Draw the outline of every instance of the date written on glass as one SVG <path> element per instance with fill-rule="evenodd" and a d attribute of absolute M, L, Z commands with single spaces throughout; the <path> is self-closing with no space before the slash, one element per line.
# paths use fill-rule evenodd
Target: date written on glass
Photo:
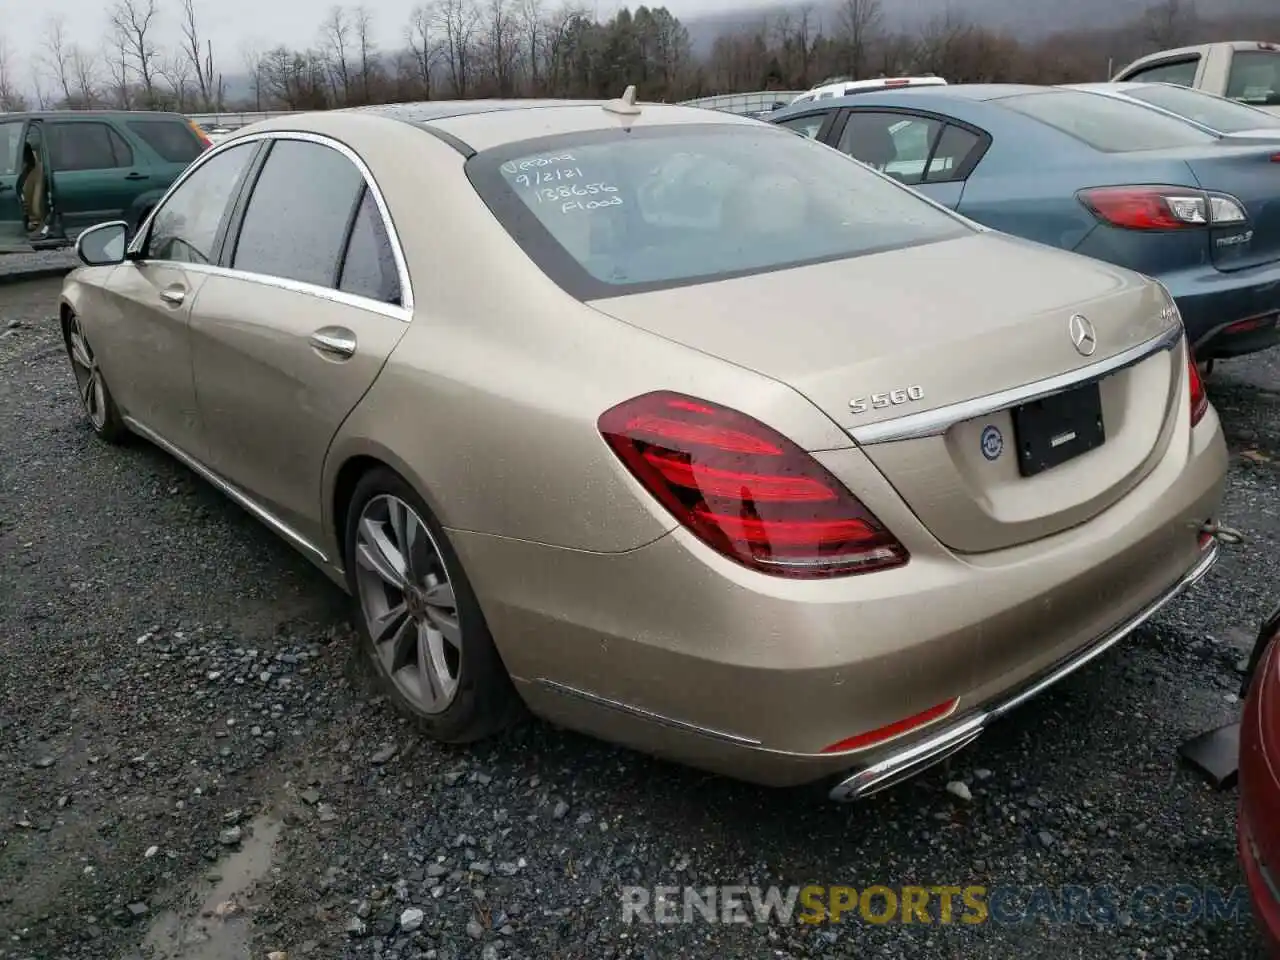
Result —
<path fill-rule="evenodd" d="M 500 168 L 504 174 L 512 175 L 525 171 L 548 167 L 567 162 L 572 164 L 576 159 L 570 154 L 561 154 L 553 156 L 528 158 L 521 160 L 513 160 L 504 162 Z"/>
<path fill-rule="evenodd" d="M 519 186 L 526 187 L 538 187 L 544 185 L 582 179 L 584 175 L 579 167 L 561 167 L 543 170 L 517 174 L 514 178 L 514 182 Z"/>

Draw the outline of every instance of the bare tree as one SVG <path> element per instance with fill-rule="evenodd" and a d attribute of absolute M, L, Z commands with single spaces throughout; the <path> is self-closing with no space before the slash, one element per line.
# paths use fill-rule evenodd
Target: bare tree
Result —
<path fill-rule="evenodd" d="M 157 70 L 158 50 L 153 37 L 153 31 L 158 13 L 157 0 L 117 0 L 110 14 L 111 23 L 119 38 L 119 46 L 124 62 L 136 77 L 141 86 L 143 98 L 147 106 L 154 106 L 156 102 L 155 82 Z"/>
<path fill-rule="evenodd" d="M 203 43 L 198 26 L 193 0 L 182 0 L 183 14 L 181 27 L 183 38 L 183 54 L 188 65 L 194 73 L 195 84 L 199 94 L 200 103 L 206 111 L 214 108 L 215 81 L 211 42 Z"/>
<path fill-rule="evenodd" d="M 541 66 L 541 52 L 547 23 L 542 0 L 520 0 L 519 19 L 523 35 L 523 49 L 522 54 L 529 76 L 529 91 L 534 97 L 542 93 Z"/>
<path fill-rule="evenodd" d="M 516 73 L 521 37 L 510 0 L 487 0 L 487 20 L 484 37 L 484 46 L 489 66 L 499 97 L 510 97 L 515 93 Z"/>
<path fill-rule="evenodd" d="M 431 3 L 417 6 L 412 11 L 406 34 L 406 39 L 414 60 L 416 71 L 423 93 L 423 99 L 430 99 L 432 95 L 432 72 L 439 59 L 440 48 L 435 35 L 435 31 L 438 15 L 435 5 Z"/>
<path fill-rule="evenodd" d="M 587 18 L 587 11 L 572 0 L 566 0 L 548 16 L 543 24 L 539 55 L 542 62 L 542 72 L 548 92 L 554 96 L 567 92 L 570 69 L 569 60 L 573 48 L 572 39 L 576 26 Z"/>
<path fill-rule="evenodd" d="M 372 15 L 366 7 L 361 4 L 353 13 L 353 27 L 355 32 L 356 54 L 358 65 L 361 102 L 367 104 L 372 102 L 372 79 L 377 68 L 378 56 L 372 36 Z"/>
<path fill-rule="evenodd" d="M 72 70 L 74 99 L 80 105 L 86 107 L 96 106 L 99 98 L 98 87 L 98 63 L 93 55 L 74 45 L 72 49 L 71 66 Z"/>
<path fill-rule="evenodd" d="M 241 48 L 241 58 L 250 79 L 254 107 L 254 111 L 263 111 L 264 87 L 263 79 L 264 57 L 258 48 L 251 44 L 247 44 Z"/>
<path fill-rule="evenodd" d="M 1146 10 L 1143 16 L 1143 25 L 1147 40 L 1158 48 L 1163 49 L 1181 46 L 1194 42 L 1198 33 L 1199 21 L 1195 0 L 1161 0 Z"/>
<path fill-rule="evenodd" d="M 184 113 L 189 109 L 192 91 L 192 65 L 185 51 L 178 51 L 173 55 L 162 60 L 157 67 L 157 73 L 168 85 L 173 108 Z"/>
<path fill-rule="evenodd" d="M 868 70 L 870 45 L 879 29 L 882 13 L 880 0 L 842 0 L 838 13 L 838 41 L 843 50 L 846 72 L 855 79 L 862 78 Z"/>
<path fill-rule="evenodd" d="M 0 36 L 0 112 L 16 112 L 26 109 L 26 100 L 18 87 L 14 58 L 8 45 L 7 38 Z"/>
<path fill-rule="evenodd" d="M 45 24 L 43 43 L 43 60 L 56 86 L 63 96 L 64 102 L 70 104 L 73 98 L 72 75 L 73 46 L 67 38 L 64 18 L 58 14 L 48 18 Z"/>
<path fill-rule="evenodd" d="M 474 66 L 473 60 L 475 37 L 479 22 L 479 13 L 471 0 L 441 0 L 440 5 L 437 9 L 438 21 L 437 29 L 443 34 L 443 47 L 452 95 L 458 98 L 465 98 L 470 89 Z"/>
<path fill-rule="evenodd" d="M 349 48 L 351 27 L 343 7 L 334 5 L 321 27 L 322 46 L 329 61 L 330 80 L 335 99 L 339 99 L 344 105 L 350 101 L 352 77 L 349 61 Z"/>
<path fill-rule="evenodd" d="M 120 31 L 113 31 L 105 57 L 110 83 L 111 100 L 114 106 L 123 109 L 128 109 L 134 104 L 130 82 L 129 47 L 125 35 Z"/>

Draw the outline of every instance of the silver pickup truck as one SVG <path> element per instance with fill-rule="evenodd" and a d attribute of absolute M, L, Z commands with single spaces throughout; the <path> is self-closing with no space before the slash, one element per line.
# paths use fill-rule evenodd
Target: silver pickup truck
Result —
<path fill-rule="evenodd" d="M 1122 68 L 1112 79 L 1118 81 L 1164 82 L 1200 89 L 1275 113 L 1280 114 L 1280 43 L 1260 41 L 1234 41 L 1190 46 L 1153 53 Z"/>

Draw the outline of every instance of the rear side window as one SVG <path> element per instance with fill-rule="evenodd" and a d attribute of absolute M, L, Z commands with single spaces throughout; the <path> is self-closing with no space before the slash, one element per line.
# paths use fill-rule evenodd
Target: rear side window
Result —
<path fill-rule="evenodd" d="M 55 172 L 70 172 L 84 170 L 110 169 L 131 166 L 133 162 L 132 150 L 120 135 L 106 123 L 79 121 L 75 122 L 53 122 L 46 125 L 51 167 Z"/>
<path fill-rule="evenodd" d="M 1200 60 L 1198 56 L 1185 60 L 1161 63 L 1129 74 L 1123 79 L 1132 81 L 1156 83 L 1157 82 L 1175 84 L 1188 87 L 1193 87 Z"/>
<path fill-rule="evenodd" d="M 234 269 L 327 287 L 335 287 L 338 267 L 356 204 L 364 187 L 363 175 L 345 156 L 330 147 L 306 141 L 276 139 L 254 187 L 243 218 L 232 264 Z"/>
<path fill-rule="evenodd" d="M 382 217 L 372 192 L 365 186 L 351 232 L 340 275 L 339 289 L 344 292 L 377 300 L 384 303 L 400 303 L 400 288 L 395 259 Z"/>
<path fill-rule="evenodd" d="M 19 172 L 24 123 L 20 121 L 0 122 L 0 175 L 12 176 Z"/>
<path fill-rule="evenodd" d="M 1280 106 L 1280 52 L 1258 50 L 1254 51 L 1236 51 L 1233 57 L 1226 95 L 1243 103 L 1258 106 Z"/>
<path fill-rule="evenodd" d="M 826 118 L 826 114 L 813 114 L 808 116 L 778 121 L 777 125 L 810 139 L 816 138 Z"/>
<path fill-rule="evenodd" d="M 1037 120 L 1071 136 L 1102 152 L 1121 153 L 1200 146 L 1217 142 L 1217 138 L 1179 119 L 1155 112 L 1139 104 L 1079 91 L 1062 90 L 1017 95 L 994 101 L 999 105 Z"/>
<path fill-rule="evenodd" d="M 1280 118 L 1246 105 L 1199 91 L 1164 85 L 1152 85 L 1125 90 L 1126 95 L 1178 114 L 1217 131 L 1228 133 L 1270 128 L 1280 131 Z"/>
<path fill-rule="evenodd" d="M 486 151 L 468 161 L 468 175 L 483 199 L 524 250 L 556 283 L 581 300 L 719 279 L 856 256 L 968 235 L 973 231 L 965 223 L 824 146 L 767 125 L 701 124 L 606 130 L 526 141 Z"/>
<path fill-rule="evenodd" d="M 129 130 L 142 140 L 163 159 L 169 162 L 186 164 L 201 154 L 203 147 L 195 134 L 185 122 L 175 119 L 161 119 L 159 120 L 129 120 L 127 124 Z"/>

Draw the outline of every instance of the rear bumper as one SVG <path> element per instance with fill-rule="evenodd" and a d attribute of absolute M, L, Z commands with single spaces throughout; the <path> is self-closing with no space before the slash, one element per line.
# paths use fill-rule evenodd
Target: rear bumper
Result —
<path fill-rule="evenodd" d="M 936 763 L 972 742 L 992 723 L 1045 691 L 1106 652 L 1151 618 L 1167 604 L 1206 575 L 1218 558 L 1219 546 L 1213 542 L 1195 565 L 1166 590 L 1133 615 L 1127 618 L 1097 640 L 1054 666 L 1001 700 L 973 713 L 927 739 L 896 752 L 838 782 L 830 791 L 831 799 L 843 802 L 860 799 L 891 786 Z"/>
<path fill-rule="evenodd" d="M 1280 344 L 1280 262 L 1227 273 L 1208 266 L 1157 276 L 1176 301 L 1197 359 L 1204 360 L 1243 355 Z M 1256 319 L 1257 324 L 1245 329 L 1232 329 L 1233 325 Z"/>
<path fill-rule="evenodd" d="M 758 574 L 723 559 L 681 529 L 624 554 L 592 553 L 455 530 L 448 534 L 473 585 L 506 667 L 533 712 L 563 726 L 728 776 L 774 786 L 822 783 L 886 764 L 893 773 L 922 767 L 1018 704 L 1103 652 L 1168 599 L 1206 555 L 1197 530 L 1220 509 L 1227 456 L 1218 419 L 1211 409 L 1194 432 L 1184 420 L 1166 456 L 1128 496 L 1091 519 L 1051 537 L 991 553 L 959 556 L 941 547 L 885 481 L 868 474 L 857 493 L 909 548 L 913 561 L 899 570 L 827 581 L 787 581 Z M 855 749 L 834 746 L 953 701 L 952 713 L 894 737 Z M 940 735 L 940 744 L 916 750 Z"/>

